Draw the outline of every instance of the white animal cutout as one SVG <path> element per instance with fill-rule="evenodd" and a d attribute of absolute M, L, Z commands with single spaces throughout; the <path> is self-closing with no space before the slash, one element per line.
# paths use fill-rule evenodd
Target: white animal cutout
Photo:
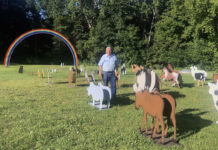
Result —
<path fill-rule="evenodd" d="M 218 110 L 218 79 L 216 83 L 217 84 L 212 83 L 208 83 L 210 89 L 209 90 L 209 94 L 211 94 L 213 98 L 215 108 Z M 215 122 L 218 124 L 218 121 Z"/>
<path fill-rule="evenodd" d="M 111 89 L 109 87 L 105 86 L 104 86 L 100 83 L 97 84 L 99 85 L 96 85 L 92 82 L 90 82 L 90 86 L 87 88 L 88 94 L 88 96 L 92 96 L 92 101 L 93 99 L 92 105 L 95 106 L 98 101 L 100 102 L 100 106 L 99 109 L 102 109 L 102 103 L 105 101 L 107 101 L 107 105 L 108 109 L 110 107 L 111 93 Z"/>
<path fill-rule="evenodd" d="M 204 80 L 204 82 L 207 76 L 207 72 L 206 72 L 203 70 L 197 70 L 199 69 L 195 66 L 191 66 L 190 69 L 191 69 L 191 73 L 194 79 L 195 80 L 196 80 L 195 75 L 196 73 L 200 73 L 204 74 L 204 78 L 205 76 Z"/>

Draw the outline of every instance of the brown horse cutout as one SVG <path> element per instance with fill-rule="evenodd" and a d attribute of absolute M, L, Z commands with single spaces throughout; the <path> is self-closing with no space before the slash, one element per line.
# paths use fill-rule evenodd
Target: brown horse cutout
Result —
<path fill-rule="evenodd" d="M 166 137 L 168 129 L 168 127 L 170 122 L 170 118 L 172 120 L 174 128 L 174 140 L 176 140 L 176 128 L 175 109 L 175 100 L 168 94 L 151 94 L 147 91 L 145 90 L 142 92 L 137 92 L 136 94 L 136 98 L 135 107 L 138 109 L 140 105 L 143 109 L 144 114 L 143 119 L 141 125 L 141 130 L 142 132 L 144 121 L 146 126 L 146 131 L 144 132 L 148 133 L 147 120 L 147 114 L 151 115 L 154 120 L 156 121 L 154 130 L 153 131 L 152 138 L 156 137 L 155 136 L 156 131 L 158 130 L 159 122 L 159 120 L 162 128 L 162 136 L 161 141 L 163 145 L 164 143 L 164 134 Z M 166 130 L 164 130 L 164 123 L 163 116 L 167 116 L 167 123 Z"/>

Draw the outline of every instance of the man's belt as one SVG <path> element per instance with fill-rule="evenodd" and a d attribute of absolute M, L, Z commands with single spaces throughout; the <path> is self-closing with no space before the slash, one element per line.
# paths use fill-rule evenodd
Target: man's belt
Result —
<path fill-rule="evenodd" d="M 115 71 L 103 71 L 103 74 L 105 72 L 109 73 L 113 73 Z"/>

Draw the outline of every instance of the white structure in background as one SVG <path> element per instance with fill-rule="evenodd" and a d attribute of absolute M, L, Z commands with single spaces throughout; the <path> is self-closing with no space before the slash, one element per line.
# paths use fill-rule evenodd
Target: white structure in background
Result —
<path fill-rule="evenodd" d="M 196 78 L 195 74 L 202 73 L 204 76 L 204 82 L 207 76 L 207 73 L 203 70 L 197 70 L 199 69 L 195 66 L 191 66 L 190 69 L 191 69 L 191 73 L 195 81 L 196 79 Z"/>
<path fill-rule="evenodd" d="M 81 72 L 85 71 L 83 70 L 83 66 L 81 66 L 80 69 Z"/>
<path fill-rule="evenodd" d="M 92 82 L 90 82 L 90 86 L 87 88 L 88 94 L 88 96 L 92 96 L 92 101 L 93 99 L 92 103 L 89 103 L 93 106 L 98 107 L 100 110 L 106 107 L 103 107 L 103 102 L 107 102 L 107 108 L 106 106 L 107 110 L 110 106 L 111 94 L 111 89 L 109 87 L 105 86 L 104 86 L 100 83 L 97 84 L 99 85 L 96 85 Z"/>
<path fill-rule="evenodd" d="M 61 62 L 60 66 L 63 67 L 64 65 L 65 64 Z"/>
<path fill-rule="evenodd" d="M 213 98 L 215 108 L 218 110 L 218 79 L 216 83 L 208 83 L 210 89 L 209 90 L 209 94 L 211 94 Z M 218 124 L 218 121 L 215 122 Z"/>

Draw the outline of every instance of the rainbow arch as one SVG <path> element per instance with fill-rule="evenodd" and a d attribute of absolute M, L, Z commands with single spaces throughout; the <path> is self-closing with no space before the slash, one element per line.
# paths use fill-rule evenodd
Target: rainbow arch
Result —
<path fill-rule="evenodd" d="M 15 39 L 11 45 L 9 47 L 6 53 L 4 60 L 4 66 L 9 66 L 10 64 L 10 60 L 13 52 L 17 45 L 21 43 L 22 41 L 28 37 L 33 36 L 31 35 L 42 34 L 47 34 L 55 36 L 62 40 L 68 47 L 70 50 L 72 54 L 74 61 L 74 66 L 78 66 L 79 64 L 78 57 L 75 49 L 71 42 L 63 35 L 60 33 L 53 30 L 47 29 L 35 29 L 24 33 Z"/>

